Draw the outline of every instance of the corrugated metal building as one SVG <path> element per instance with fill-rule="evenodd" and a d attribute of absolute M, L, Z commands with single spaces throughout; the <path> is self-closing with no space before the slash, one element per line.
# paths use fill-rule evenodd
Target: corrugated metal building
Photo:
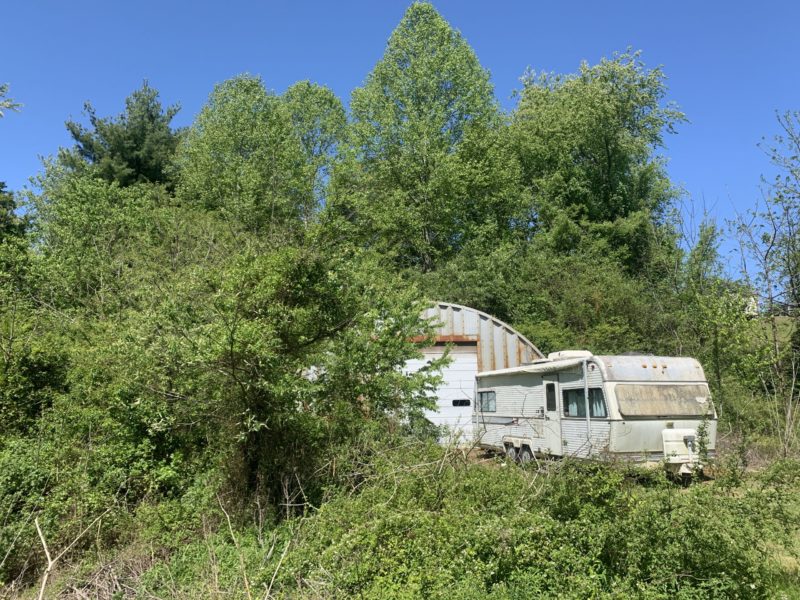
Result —
<path fill-rule="evenodd" d="M 424 312 L 424 317 L 439 325 L 436 332 L 435 345 L 423 350 L 424 358 L 407 362 L 407 369 L 413 371 L 418 370 L 433 359 L 440 358 L 450 346 L 451 364 L 443 369 L 443 382 L 437 390 L 437 410 L 427 412 L 427 418 L 437 425 L 445 425 L 465 443 L 473 440 L 472 419 L 475 385 L 475 377 L 478 372 L 489 371 L 519 366 L 543 357 L 541 353 L 528 339 L 505 323 L 481 311 L 460 305 L 443 302 L 437 302 Z"/>

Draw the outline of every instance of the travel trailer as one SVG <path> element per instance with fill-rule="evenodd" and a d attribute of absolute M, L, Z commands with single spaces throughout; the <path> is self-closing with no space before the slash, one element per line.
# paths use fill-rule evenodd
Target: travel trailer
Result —
<path fill-rule="evenodd" d="M 479 373 L 476 379 L 476 397 L 473 414 L 473 428 L 480 447 L 504 452 L 511 458 L 526 462 L 537 456 L 561 456 L 619 458 L 645 462 L 664 462 L 672 472 L 684 474 L 701 465 L 702 456 L 714 454 L 717 421 L 705 375 L 699 362 L 692 358 L 640 355 L 596 356 L 586 351 L 561 351 L 523 366 Z"/>

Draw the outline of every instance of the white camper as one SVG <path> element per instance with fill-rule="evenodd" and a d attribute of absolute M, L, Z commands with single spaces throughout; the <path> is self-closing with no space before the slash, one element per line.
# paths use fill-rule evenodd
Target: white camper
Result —
<path fill-rule="evenodd" d="M 561 351 L 523 366 L 480 373 L 476 377 L 476 398 L 473 415 L 474 431 L 482 447 L 505 452 L 510 457 L 525 462 L 537 455 L 611 458 L 616 457 L 645 462 L 665 461 L 675 473 L 687 473 L 700 464 L 701 446 L 710 456 L 714 454 L 716 437 L 716 417 L 704 372 L 699 362 L 692 358 L 640 355 L 596 356 L 586 351 Z"/>

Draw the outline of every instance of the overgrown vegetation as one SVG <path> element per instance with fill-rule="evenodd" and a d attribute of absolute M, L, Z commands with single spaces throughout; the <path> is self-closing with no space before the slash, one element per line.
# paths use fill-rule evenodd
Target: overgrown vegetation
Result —
<path fill-rule="evenodd" d="M 139 531 L 122 556 L 106 549 L 97 553 L 81 572 L 63 575 L 59 585 L 87 592 L 121 593 L 143 597 L 215 598 L 230 597 L 317 598 L 525 598 L 529 597 L 666 598 L 770 598 L 782 593 L 796 595 L 796 532 L 800 511 L 797 497 L 800 469 L 798 462 L 778 462 L 759 476 L 734 484 L 728 471 L 721 471 L 716 482 L 684 488 L 666 479 L 661 471 L 639 471 L 620 465 L 565 461 L 543 464 L 540 469 L 523 469 L 490 459 L 477 464 L 460 452 L 395 437 L 381 439 L 381 453 L 370 454 L 368 445 L 342 465 L 352 477 L 341 481 L 337 494 L 305 518 L 286 520 L 274 526 L 257 505 L 241 512 L 229 527 L 229 498 L 211 498 L 195 521 L 172 521 L 169 526 L 153 527 L 153 509 L 172 517 L 177 508 L 161 506 L 140 511 Z M 190 526 L 194 532 L 188 544 L 185 535 Z"/>
<path fill-rule="evenodd" d="M 782 170 L 763 208 L 739 227 L 749 271 L 739 279 L 723 269 L 716 250 L 725 232 L 708 221 L 693 233 L 682 227 L 663 156 L 667 138 L 686 118 L 667 98 L 664 74 L 630 50 L 566 75 L 528 73 L 512 114 L 501 112 L 486 72 L 465 40 L 427 3 L 414 3 L 390 38 L 383 58 L 351 98 L 349 113 L 329 89 L 306 81 L 274 94 L 259 78 L 244 74 L 219 84 L 187 131 L 171 127 L 177 107 L 164 107 L 147 82 L 130 96 L 118 117 L 99 117 L 87 103 L 88 124 L 67 123 L 75 144 L 46 161 L 33 189 L 11 194 L 0 184 L 0 580 L 7 596 L 142 597 L 495 597 L 798 598 L 798 430 L 797 227 L 800 220 L 799 114 L 781 116 L 784 132 L 769 156 Z M 655 473 L 614 465 L 562 461 L 527 470 L 432 445 L 434 434 L 421 416 L 437 383 L 439 364 L 410 376 L 402 371 L 432 332 L 419 316 L 430 298 L 468 304 L 511 322 L 546 351 L 578 346 L 609 353 L 635 351 L 697 356 L 706 367 L 719 415 L 724 452 L 714 480 L 682 488 Z M 745 469 L 755 450 L 766 464 L 757 474 Z M 19 108 L 0 85 L 0 109 Z"/>

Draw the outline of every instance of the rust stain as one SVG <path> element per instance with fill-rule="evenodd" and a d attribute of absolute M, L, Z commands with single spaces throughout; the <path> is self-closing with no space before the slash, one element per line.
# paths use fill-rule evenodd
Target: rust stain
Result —
<path fill-rule="evenodd" d="M 447 326 L 450 332 L 455 331 L 454 327 L 455 323 L 454 312 L 454 307 L 448 307 L 447 314 Z"/>
<path fill-rule="evenodd" d="M 495 337 L 493 329 L 493 326 L 490 322 L 489 327 L 488 335 L 490 342 L 490 370 L 497 370 L 496 364 L 495 347 Z"/>
<path fill-rule="evenodd" d="M 458 343 L 478 343 L 478 336 L 458 335 L 436 335 L 433 339 L 435 344 Z M 430 339 L 425 336 L 414 336 L 409 339 L 416 344 Z"/>
<path fill-rule="evenodd" d="M 440 335 L 435 338 L 436 343 L 476 343 L 478 340 L 478 336 L 460 335 Z"/>
<path fill-rule="evenodd" d="M 431 347 L 447 344 L 476 346 L 479 372 L 517 366 L 528 363 L 542 355 L 534 348 L 522 343 L 521 336 L 514 329 L 486 314 L 466 308 L 442 302 L 438 303 L 426 310 L 425 315 L 431 317 L 438 317 L 432 337 L 416 336 L 411 338 L 412 342 Z"/>

